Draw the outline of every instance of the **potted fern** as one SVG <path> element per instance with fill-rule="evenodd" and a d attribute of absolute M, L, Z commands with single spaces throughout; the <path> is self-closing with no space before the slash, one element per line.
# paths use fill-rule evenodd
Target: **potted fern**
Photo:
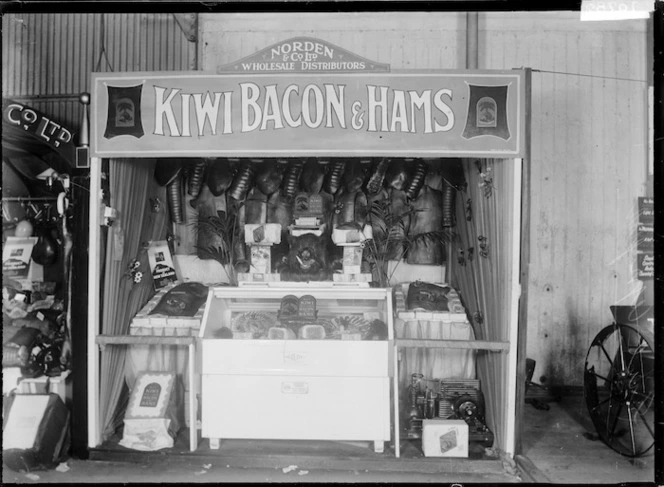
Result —
<path fill-rule="evenodd" d="M 373 280 L 380 287 L 389 287 L 394 268 L 390 274 L 388 265 L 390 260 L 401 261 L 406 254 L 408 249 L 407 229 L 410 216 L 413 212 L 412 208 L 397 215 L 392 212 L 390 200 L 386 198 L 379 200 L 373 201 L 370 207 L 368 222 L 372 225 L 373 237 L 365 242 L 364 256 L 370 267 Z"/>
<path fill-rule="evenodd" d="M 370 267 L 374 283 L 379 287 L 389 287 L 394 273 L 399 263 L 408 256 L 408 251 L 416 245 L 435 246 L 444 246 L 454 241 L 456 236 L 452 229 L 424 233 L 413 236 L 408 235 L 411 218 L 415 213 L 422 211 L 409 206 L 407 210 L 397 214 L 393 213 L 391 202 L 386 198 L 372 202 L 369 214 L 369 221 L 373 229 L 373 238 L 366 241 L 364 256 Z M 397 265 L 389 270 L 389 260 L 397 261 Z"/>
<path fill-rule="evenodd" d="M 228 212 L 220 211 L 215 215 L 199 217 L 198 222 L 198 232 L 208 232 L 211 236 L 211 244 L 204 247 L 196 246 L 199 259 L 213 259 L 220 263 L 226 274 L 230 285 L 238 286 L 238 271 L 248 270 L 248 263 L 244 257 L 244 240 L 238 228 L 237 221 L 237 212 Z"/>

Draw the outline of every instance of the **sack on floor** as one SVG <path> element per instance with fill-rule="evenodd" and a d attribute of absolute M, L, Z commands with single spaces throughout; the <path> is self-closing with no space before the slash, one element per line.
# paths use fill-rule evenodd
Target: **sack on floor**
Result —
<path fill-rule="evenodd" d="M 119 444 L 127 448 L 144 451 L 154 451 L 166 448 L 172 448 L 180 426 L 184 423 L 183 402 L 183 389 L 181 381 L 176 374 L 163 372 L 144 372 L 138 375 L 136 382 L 131 392 L 129 403 L 124 419 L 124 427 L 123 436 Z"/>
<path fill-rule="evenodd" d="M 69 425 L 70 417 L 68 409 L 58 394 L 19 394 L 10 396 L 4 399 L 10 402 L 7 413 L 3 419 L 3 464 L 13 471 L 23 471 L 44 470 L 53 468 L 64 459 L 69 448 Z"/>

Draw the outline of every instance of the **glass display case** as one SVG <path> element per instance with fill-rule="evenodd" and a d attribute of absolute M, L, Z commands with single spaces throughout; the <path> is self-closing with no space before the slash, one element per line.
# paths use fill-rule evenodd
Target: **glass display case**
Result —
<path fill-rule="evenodd" d="M 339 287 L 327 283 L 297 285 L 291 283 L 275 287 L 215 287 L 210 289 L 201 327 L 202 421 L 202 436 L 210 439 L 210 448 L 217 448 L 221 438 L 373 441 L 375 451 L 383 451 L 385 441 L 390 441 L 390 378 L 392 374 L 393 334 L 392 295 L 390 289 Z"/>

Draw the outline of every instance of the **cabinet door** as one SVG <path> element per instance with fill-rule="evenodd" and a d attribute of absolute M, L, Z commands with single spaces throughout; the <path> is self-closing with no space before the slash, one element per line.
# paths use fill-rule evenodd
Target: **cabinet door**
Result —
<path fill-rule="evenodd" d="M 390 441 L 390 403 L 388 378 L 260 376 L 202 375 L 202 436 L 211 438 L 297 439 Z"/>

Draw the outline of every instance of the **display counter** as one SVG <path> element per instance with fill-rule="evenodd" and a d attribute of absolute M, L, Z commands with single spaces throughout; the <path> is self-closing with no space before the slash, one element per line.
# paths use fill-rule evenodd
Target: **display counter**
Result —
<path fill-rule="evenodd" d="M 389 289 L 350 288 L 342 289 L 310 284 L 305 286 L 252 289 L 220 287 L 210 290 L 201 328 L 202 378 L 202 436 L 210 439 L 211 448 L 218 448 L 220 438 L 373 441 L 375 452 L 383 452 L 385 441 L 390 441 L 390 386 L 393 332 L 391 294 Z M 299 312 L 291 306 L 299 303 Z"/>

